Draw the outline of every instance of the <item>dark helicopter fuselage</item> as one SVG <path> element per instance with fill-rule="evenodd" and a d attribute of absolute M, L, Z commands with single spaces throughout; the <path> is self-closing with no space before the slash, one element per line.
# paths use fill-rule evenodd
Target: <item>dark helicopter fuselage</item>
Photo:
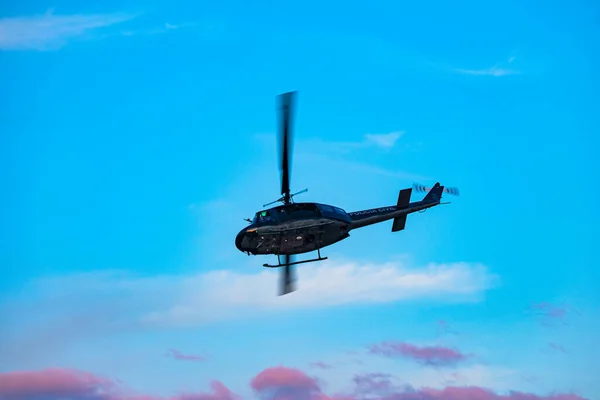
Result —
<path fill-rule="evenodd" d="M 236 246 L 240 251 L 256 255 L 274 254 L 287 255 L 299 254 L 314 251 L 340 241 L 348 237 L 349 226 L 352 222 L 351 217 L 343 210 L 337 207 L 314 203 L 295 203 L 272 208 L 256 213 L 252 223 L 240 232 L 235 239 Z"/>

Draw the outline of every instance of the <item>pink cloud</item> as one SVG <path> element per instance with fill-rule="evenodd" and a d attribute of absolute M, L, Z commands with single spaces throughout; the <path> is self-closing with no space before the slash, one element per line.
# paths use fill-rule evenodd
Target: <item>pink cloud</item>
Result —
<path fill-rule="evenodd" d="M 354 375 L 353 382 L 355 386 L 354 393 L 356 395 L 373 395 L 382 396 L 394 393 L 397 389 L 392 382 L 390 374 L 378 373 L 366 373 Z"/>
<path fill-rule="evenodd" d="M 224 384 L 219 381 L 215 380 L 211 382 L 211 393 L 185 394 L 170 398 L 169 400 L 240 400 L 241 398 L 235 394 L 228 388 Z M 150 398 L 147 400 L 155 400 L 154 398 Z M 131 400 L 129 399 L 121 399 L 124 400 Z M 160 399 L 155 399 L 158 400 L 162 400 Z"/>
<path fill-rule="evenodd" d="M 88 399 L 111 399 L 118 390 L 117 386 L 111 381 L 86 372 L 66 370 L 64 369 L 47 369 L 40 371 L 18 371 L 0 374 L 0 394 L 2 398 L 6 397 L 17 400 L 26 399 L 43 396 L 50 398 L 77 397 Z"/>
<path fill-rule="evenodd" d="M 400 387 L 392 385 L 390 375 L 377 373 L 358 375 L 353 378 L 355 389 L 345 395 L 328 395 L 323 392 L 318 379 L 307 375 L 301 370 L 280 366 L 265 369 L 250 381 L 250 386 L 262 400 L 362 400 L 374 397 L 381 400 L 586 400 L 580 396 L 572 394 L 557 394 L 545 396 L 519 392 L 511 392 L 507 394 L 498 394 L 484 388 L 476 387 L 448 387 L 441 389 L 421 388 L 417 389 L 407 385 Z M 48 400 L 52 399 L 71 400 L 239 400 L 240 397 L 231 392 L 225 385 L 217 381 L 212 381 L 210 393 L 180 394 L 168 398 L 149 395 L 134 394 L 116 385 L 114 381 L 86 372 L 58 369 L 47 369 L 39 371 L 24 371 L 0 373 L 0 398 L 8 400 Z"/>
<path fill-rule="evenodd" d="M 405 342 L 382 342 L 381 344 L 373 345 L 368 348 L 370 353 L 392 358 L 397 357 L 402 357 L 409 358 L 427 365 L 442 366 L 446 366 L 453 365 L 459 362 L 466 360 L 468 356 L 455 349 L 439 346 L 425 346 L 421 347 Z"/>
<path fill-rule="evenodd" d="M 56 368 L 37 371 L 20 371 L 4 373 L 0 373 L 0 398 L 8 400 L 52 400 L 56 399 L 67 400 L 235 400 L 240 399 L 224 385 L 217 381 L 213 381 L 211 385 L 212 392 L 206 393 L 182 394 L 167 398 L 147 395 L 137 395 L 118 386 L 114 381 L 86 372 Z"/>
<path fill-rule="evenodd" d="M 205 361 L 205 357 L 197 355 L 185 354 L 184 354 L 177 350 L 173 349 L 169 349 L 168 351 L 168 355 L 170 355 L 173 359 L 185 361 L 195 361 L 193 362 Z"/>
<path fill-rule="evenodd" d="M 566 318 L 569 313 L 575 313 L 579 314 L 579 312 L 575 309 L 566 304 L 560 305 L 556 305 L 548 302 L 532 303 L 530 309 L 534 315 L 541 317 L 541 324 L 547 326 L 551 326 L 561 322 L 564 325 L 568 325 Z"/>
<path fill-rule="evenodd" d="M 580 397 L 572 394 L 561 394 L 546 396 L 538 396 L 533 394 L 518 392 L 511 392 L 505 395 L 499 395 L 489 390 L 478 387 L 447 387 L 443 389 L 435 389 L 425 388 L 413 393 L 406 393 L 407 396 L 401 395 L 398 397 L 390 397 L 389 400 L 584 400 Z"/>
<path fill-rule="evenodd" d="M 278 400 L 309 399 L 316 399 L 320 397 L 321 391 L 318 383 L 316 379 L 309 377 L 303 372 L 297 369 L 279 366 L 265 369 L 261 372 L 251 381 L 250 385 L 254 391 L 258 394 L 261 399 Z"/>

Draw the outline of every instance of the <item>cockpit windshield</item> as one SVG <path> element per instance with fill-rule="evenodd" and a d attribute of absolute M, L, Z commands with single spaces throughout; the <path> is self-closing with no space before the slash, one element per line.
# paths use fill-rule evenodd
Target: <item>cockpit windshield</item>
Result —
<path fill-rule="evenodd" d="M 255 223 L 261 223 L 269 221 L 272 221 L 272 217 L 269 210 L 265 210 L 267 211 L 261 211 L 255 214 L 254 218 L 252 222 Z"/>

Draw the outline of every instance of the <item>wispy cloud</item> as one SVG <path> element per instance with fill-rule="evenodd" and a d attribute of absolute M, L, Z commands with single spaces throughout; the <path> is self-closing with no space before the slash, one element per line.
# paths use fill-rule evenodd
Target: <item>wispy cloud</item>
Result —
<path fill-rule="evenodd" d="M 529 310 L 533 315 L 537 317 L 542 325 L 548 327 L 552 327 L 559 324 L 564 325 L 568 325 L 567 316 L 574 313 L 579 314 L 578 310 L 571 306 L 565 303 L 565 304 L 558 305 L 548 302 L 538 302 L 530 305 Z"/>
<path fill-rule="evenodd" d="M 205 361 L 205 357 L 198 355 L 188 354 L 184 354 L 181 352 L 175 349 L 169 349 L 167 355 L 171 357 L 176 360 L 196 362 Z"/>
<path fill-rule="evenodd" d="M 520 74 L 520 71 L 516 70 L 517 69 L 508 68 L 508 64 L 512 65 L 516 60 L 516 57 L 512 56 L 505 63 L 500 63 L 494 66 L 489 68 L 477 69 L 465 69 L 457 68 L 453 69 L 454 72 L 467 75 L 488 76 L 499 77 Z M 504 67 L 500 66 L 503 64 L 506 66 Z"/>
<path fill-rule="evenodd" d="M 403 131 L 398 131 L 385 134 L 366 134 L 365 139 L 366 143 L 372 143 L 378 146 L 385 148 L 393 148 L 397 141 L 404 133 Z"/>
<path fill-rule="evenodd" d="M 318 138 L 295 140 L 296 145 L 294 156 L 294 162 L 325 162 L 333 164 L 337 168 L 342 168 L 363 173 L 384 176 L 392 178 L 413 181 L 428 181 L 432 178 L 419 174 L 386 168 L 378 166 L 380 160 L 376 160 L 372 163 L 364 162 L 357 162 L 356 151 L 370 148 L 378 150 L 389 151 L 398 145 L 398 140 L 404 135 L 404 131 L 395 131 L 390 133 L 380 134 L 366 134 L 354 141 L 325 140 Z M 254 135 L 256 139 L 272 147 L 275 142 L 275 134 L 268 134 L 260 133 Z M 415 147 L 407 144 L 405 148 Z"/>
<path fill-rule="evenodd" d="M 202 28 L 206 28 L 205 24 L 195 23 L 189 22 L 191 23 L 180 23 L 178 24 L 166 23 L 157 27 L 151 28 L 122 31 L 121 34 L 127 36 L 153 35 L 162 34 L 166 33 L 170 31 L 180 30 L 184 28 L 197 27 L 195 26 L 203 25 Z"/>
<path fill-rule="evenodd" d="M 502 400 L 586 400 L 582 397 L 574 394 L 552 394 L 548 396 L 512 391 L 507 394 L 499 394 L 486 388 L 475 386 L 447 386 L 442 388 L 416 387 L 409 384 L 397 385 L 393 384 L 391 375 L 383 373 L 371 373 L 355 375 L 351 389 L 339 394 L 326 394 L 323 389 L 323 382 L 317 377 L 311 377 L 299 369 L 282 366 L 265 368 L 251 379 L 249 385 L 258 398 L 265 400 L 287 399 L 292 400 L 362 400 L 376 398 L 400 400 L 440 400 L 453 399 Z M 166 397 L 137 393 L 124 387 L 113 380 L 82 371 L 58 369 L 0 373 L 0 397 L 9 399 L 30 400 L 45 398 L 83 399 L 94 400 L 124 400 L 129 399 L 166 400 L 237 400 L 241 398 L 220 381 L 214 380 L 211 384 L 211 392 L 185 393 L 166 398 Z"/>
<path fill-rule="evenodd" d="M 43 15 L 7 18 L 0 19 L 0 50 L 47 50 L 58 49 L 74 38 L 83 36 L 93 31 L 127 21 L 136 17 L 138 15 L 120 13 L 85 15 L 81 14 L 69 15 L 56 15 L 51 11 Z"/>
<path fill-rule="evenodd" d="M 414 173 L 380 167 L 376 165 L 358 162 L 344 157 L 333 157 L 330 155 L 315 153 L 302 152 L 297 154 L 296 159 L 299 161 L 310 162 L 308 161 L 321 162 L 326 162 L 332 164 L 335 168 L 346 169 L 346 170 L 387 177 L 397 179 L 411 181 L 428 181 L 432 178 L 423 175 Z M 324 152 L 322 147 L 320 150 Z"/>
<path fill-rule="evenodd" d="M 353 141 L 327 141 L 329 142 L 319 141 L 321 146 L 325 146 L 339 152 L 347 152 L 368 147 L 377 147 L 383 149 L 390 149 L 394 147 L 399 139 L 406 133 L 403 131 L 394 131 L 389 133 L 375 134 L 370 133 L 364 134 L 361 140 Z"/>
<path fill-rule="evenodd" d="M 369 346 L 369 353 L 391 358 L 400 357 L 411 359 L 423 364 L 433 366 L 452 366 L 458 363 L 466 360 L 468 356 L 458 350 L 440 346 L 418 346 L 410 343 L 402 342 L 385 342 L 375 345 Z"/>
<path fill-rule="evenodd" d="M 454 71 L 458 73 L 470 75 L 490 76 L 499 77 L 518 74 L 521 72 L 511 69 L 495 67 L 490 68 L 482 69 L 455 69 Z"/>

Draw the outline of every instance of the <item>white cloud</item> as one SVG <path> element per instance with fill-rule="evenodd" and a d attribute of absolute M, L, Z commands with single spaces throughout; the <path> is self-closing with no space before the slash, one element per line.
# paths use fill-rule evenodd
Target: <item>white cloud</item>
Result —
<path fill-rule="evenodd" d="M 60 305 L 56 299 L 62 296 L 68 296 L 70 304 L 84 304 L 95 299 L 109 298 L 122 304 L 119 310 L 130 310 L 136 307 L 143 312 L 138 315 L 140 322 L 154 324 L 195 324 L 259 314 L 281 310 L 336 307 L 343 305 L 378 304 L 422 299 L 438 301 L 462 302 L 479 300 L 484 291 L 494 286 L 497 277 L 489 273 L 484 265 L 463 263 L 433 264 L 417 269 L 407 267 L 398 262 L 383 264 L 328 261 L 315 265 L 302 266 L 297 268 L 299 290 L 286 296 L 277 296 L 280 271 L 267 269 L 254 273 L 242 273 L 230 270 L 212 271 L 196 275 L 164 276 L 145 278 L 123 273 L 102 273 L 71 276 L 40 281 L 34 291 L 41 290 L 47 298 L 38 300 L 43 303 L 51 298 L 54 306 Z"/>
<path fill-rule="evenodd" d="M 498 77 L 518 74 L 521 72 L 514 70 L 496 67 L 492 67 L 485 69 L 456 69 L 453 71 L 463 74 L 472 75 L 491 76 Z"/>
<path fill-rule="evenodd" d="M 316 139 L 295 139 L 296 145 L 294 151 L 294 164 L 298 163 L 314 163 L 320 165 L 325 162 L 333 164 L 337 168 L 346 169 L 371 174 L 412 181 L 427 181 L 432 179 L 430 177 L 419 174 L 397 170 L 387 169 L 376 165 L 372 163 L 365 163 L 356 161 L 356 157 L 352 157 L 352 153 L 359 149 L 371 146 L 378 146 L 383 148 L 389 150 L 404 133 L 404 131 L 398 131 L 386 134 L 366 134 L 363 140 L 351 142 L 343 142 L 330 140 Z M 253 136 L 264 144 L 261 148 L 269 147 L 273 149 L 273 154 L 275 154 L 275 146 L 276 134 L 261 134 Z M 374 138 L 369 140 L 369 136 Z M 379 139 L 379 143 L 375 142 Z M 384 147 L 387 143 L 388 147 Z"/>
<path fill-rule="evenodd" d="M 0 317 L 12 330 L 0 330 L 0 369 L 7 363 L 43 358 L 64 350 L 80 340 L 103 337 L 108 334 L 153 329 L 203 325 L 220 321 L 250 319 L 280 312 L 288 313 L 294 310 L 323 309 L 344 306 L 420 301 L 453 303 L 480 301 L 485 291 L 493 287 L 499 279 L 482 265 L 465 263 L 431 264 L 422 268 L 409 268 L 400 261 L 382 264 L 336 261 L 327 260 L 319 265 L 305 265 L 297 268 L 299 290 L 286 296 L 277 296 L 280 271 L 255 266 L 254 273 L 244 273 L 232 270 L 211 271 L 193 275 L 168 275 L 144 277 L 121 271 L 105 271 L 41 279 L 22 289 L 22 296 L 0 305 Z M 242 267 L 256 264 L 255 258 L 252 264 L 241 263 Z M 29 349 L 26 355 L 18 349 Z"/>
<path fill-rule="evenodd" d="M 68 40 L 85 34 L 93 30 L 106 27 L 132 19 L 135 15 L 119 14 L 108 14 L 86 15 L 79 14 L 71 15 L 54 15 L 51 11 L 43 15 L 7 18 L 0 19 L 0 50 L 20 50 L 24 49 L 43 50 L 57 49 L 65 45 Z"/>
<path fill-rule="evenodd" d="M 331 155 L 325 155 L 317 153 L 300 153 L 294 158 L 299 161 L 323 163 L 329 163 L 334 167 L 338 169 L 342 169 L 387 177 L 392 178 L 410 181 L 428 181 L 433 178 L 419 174 L 397 170 L 383 168 L 375 165 L 348 160 L 348 159 L 332 157 Z"/>
<path fill-rule="evenodd" d="M 394 146 L 399 138 L 405 133 L 402 131 L 398 131 L 385 134 L 366 134 L 365 137 L 367 143 L 372 143 L 384 148 L 390 148 Z"/>

